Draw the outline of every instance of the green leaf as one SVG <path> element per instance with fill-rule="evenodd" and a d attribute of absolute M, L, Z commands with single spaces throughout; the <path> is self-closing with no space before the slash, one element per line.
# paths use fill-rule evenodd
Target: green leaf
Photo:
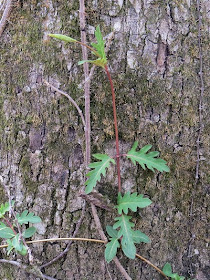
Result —
<path fill-rule="evenodd" d="M 127 216 L 122 214 L 120 217 L 115 218 L 116 222 L 117 221 L 113 226 L 114 229 L 116 229 L 119 227 L 120 227 L 119 234 L 118 232 L 118 237 L 122 237 L 121 244 L 122 244 L 122 248 L 124 252 L 129 258 L 134 259 L 135 257 L 136 252 L 136 248 L 134 244 L 133 237 L 132 237 L 134 230 L 131 228 L 134 227 L 134 223 L 130 222 L 131 216 Z M 129 248 L 130 246 L 130 250 Z"/>
<path fill-rule="evenodd" d="M 10 210 L 10 206 L 9 202 L 4 203 L 6 204 L 1 204 L 0 211 L 0 218 L 2 218 L 5 214 L 7 212 Z M 12 200 L 11 203 L 12 207 L 13 206 L 15 202 Z"/>
<path fill-rule="evenodd" d="M 134 243 L 137 243 L 138 244 L 142 242 L 146 243 L 150 243 L 151 242 L 149 237 L 145 234 L 138 230 L 137 230 L 133 232 L 132 235 L 132 236 Z"/>
<path fill-rule="evenodd" d="M 120 246 L 120 244 L 117 238 L 111 238 L 111 241 L 106 244 L 105 254 L 105 258 L 108 263 L 116 256 L 117 252 L 117 250 Z"/>
<path fill-rule="evenodd" d="M 97 66 L 99 66 L 103 68 L 104 68 L 104 67 L 106 63 L 107 62 L 103 59 L 99 58 L 95 60 L 83 60 L 78 62 L 78 65 L 81 65 L 85 63 L 86 62 L 91 63 Z"/>
<path fill-rule="evenodd" d="M 23 244 L 21 240 L 20 241 L 20 237 L 19 234 L 16 234 L 14 238 L 12 240 L 12 245 L 16 251 L 21 251 L 23 246 Z"/>
<path fill-rule="evenodd" d="M 145 171 L 145 165 L 146 167 L 154 172 L 154 169 L 156 169 L 161 172 L 166 171 L 164 172 L 169 172 L 170 170 L 168 166 L 166 165 L 166 161 L 160 158 L 156 158 L 159 154 L 159 152 L 152 152 L 146 153 L 151 149 L 152 145 L 147 145 L 143 147 L 140 151 L 136 151 L 138 145 L 138 141 L 135 141 L 132 148 L 131 149 L 127 154 L 127 157 L 131 159 L 135 166 L 137 161 Z"/>
<path fill-rule="evenodd" d="M 8 239 L 14 237 L 15 235 L 15 234 L 11 228 L 6 226 L 4 223 L 0 222 L 0 238 L 4 238 Z"/>
<path fill-rule="evenodd" d="M 163 268 L 163 273 L 167 276 L 168 276 L 173 279 L 178 280 L 184 280 L 185 278 L 186 277 L 180 276 L 176 273 L 172 273 L 172 268 L 170 263 L 166 263 Z"/>
<path fill-rule="evenodd" d="M 135 212 L 137 211 L 137 207 L 142 208 L 146 207 L 152 203 L 152 202 L 150 199 L 146 198 L 144 198 L 142 194 L 138 195 L 137 194 L 136 192 L 131 194 L 129 193 L 131 192 L 126 192 L 122 198 L 122 196 L 119 192 L 118 195 L 118 204 L 116 207 L 118 210 L 118 212 L 121 216 L 122 212 L 122 211 L 126 214 L 128 213 L 128 209 L 130 209 Z"/>
<path fill-rule="evenodd" d="M 48 34 L 48 36 L 61 40 L 67 42 L 78 42 L 78 41 L 68 36 L 60 34 Z"/>
<path fill-rule="evenodd" d="M 28 224 L 29 222 L 32 223 L 37 223 L 41 222 L 41 218 L 37 216 L 34 215 L 34 213 L 29 213 L 28 210 L 24 210 L 21 214 L 22 215 L 18 214 L 17 213 L 17 218 L 18 222 L 20 225 L 24 224 Z"/>
<path fill-rule="evenodd" d="M 170 276 L 172 273 L 172 268 L 170 263 L 166 263 L 163 268 L 163 273 L 168 276 Z"/>
<path fill-rule="evenodd" d="M 96 36 L 97 43 L 91 43 L 92 46 L 96 49 L 98 54 L 100 58 L 104 60 L 104 65 L 105 65 L 107 61 L 106 58 L 104 43 L 103 37 L 100 30 L 100 26 L 99 25 L 96 27 L 95 34 L 95 38 Z"/>
<path fill-rule="evenodd" d="M 23 237 L 25 238 L 29 238 L 33 236 L 36 231 L 36 228 L 34 227 L 29 227 L 29 228 L 25 230 L 22 234 Z"/>
<path fill-rule="evenodd" d="M 127 257 L 131 259 L 135 259 L 136 249 L 135 245 L 134 244 L 134 243 L 127 244 L 123 243 L 122 244 L 122 249 L 124 253 Z"/>
<path fill-rule="evenodd" d="M 106 230 L 110 237 L 111 236 L 113 238 L 118 238 L 118 231 L 114 229 L 113 228 L 113 227 L 108 225 L 107 227 L 106 225 Z"/>
<path fill-rule="evenodd" d="M 101 179 L 101 175 L 105 176 L 106 170 L 110 165 L 110 163 L 111 161 L 114 165 L 115 163 L 114 159 L 111 158 L 105 154 L 94 154 L 93 157 L 100 160 L 99 162 L 90 163 L 89 166 L 89 167 L 93 169 L 85 176 L 88 176 L 89 178 L 85 183 L 86 187 L 87 186 L 85 190 L 86 194 L 90 193 L 96 185 L 97 181 L 100 181 Z"/>

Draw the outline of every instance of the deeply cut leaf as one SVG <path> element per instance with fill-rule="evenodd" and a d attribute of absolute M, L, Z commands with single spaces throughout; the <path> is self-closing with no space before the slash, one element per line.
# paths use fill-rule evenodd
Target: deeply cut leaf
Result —
<path fill-rule="evenodd" d="M 105 258 L 108 263 L 116 256 L 117 252 L 117 250 L 120 246 L 120 244 L 117 238 L 111 238 L 111 241 L 106 244 L 105 254 Z"/>
<path fill-rule="evenodd" d="M 11 228 L 6 226 L 4 223 L 0 222 L 0 238 L 4 238 L 9 239 L 15 236 L 15 234 Z"/>
<path fill-rule="evenodd" d="M 37 223 L 41 222 L 41 218 L 37 216 L 34 215 L 34 213 L 29 213 L 28 210 L 24 210 L 21 214 L 17 214 L 17 218 L 18 222 L 20 225 L 24 224 L 28 224 L 29 222 L 32 223 Z"/>
<path fill-rule="evenodd" d="M 100 160 L 100 161 L 92 163 L 89 164 L 89 167 L 93 169 L 85 176 L 89 177 L 89 178 L 85 183 L 86 187 L 87 186 L 85 190 L 86 194 L 90 193 L 96 185 L 97 181 L 100 181 L 101 179 L 101 175 L 105 176 L 106 172 L 106 168 L 109 168 L 111 161 L 114 165 L 115 163 L 114 159 L 111 158 L 105 154 L 94 154 L 93 157 Z"/>
<path fill-rule="evenodd" d="M 130 222 L 131 216 L 127 216 L 122 214 L 120 217 L 115 218 L 116 222 L 117 221 L 113 226 L 114 229 L 120 228 L 118 236 L 121 237 L 122 237 L 121 244 L 122 244 L 122 248 L 124 252 L 129 258 L 134 259 L 135 257 L 136 251 L 136 247 L 135 247 L 132 235 L 134 231 L 132 228 L 133 226 L 134 228 L 134 223 Z"/>
<path fill-rule="evenodd" d="M 160 158 L 156 158 L 159 154 L 159 152 L 155 152 L 157 151 L 146 153 L 151 149 L 152 145 L 147 145 L 143 147 L 140 151 L 136 151 L 138 145 L 138 141 L 135 141 L 132 148 L 131 149 L 127 154 L 127 157 L 131 159 L 135 166 L 137 161 L 145 171 L 145 165 L 146 167 L 154 172 L 154 169 L 156 169 L 161 172 L 166 171 L 164 172 L 169 172 L 170 170 L 168 166 L 166 165 L 166 161 Z"/>
<path fill-rule="evenodd" d="M 68 36 L 60 34 L 48 34 L 48 36 L 61 40 L 67 42 L 76 42 L 78 41 Z"/>
<path fill-rule="evenodd" d="M 5 214 L 7 212 L 10 210 L 10 206 L 9 202 L 4 203 L 6 204 L 1 204 L 0 211 L 0 218 L 2 218 Z M 11 205 L 13 206 L 14 205 L 14 201 L 11 201 Z"/>
<path fill-rule="evenodd" d="M 129 193 L 131 192 L 126 192 L 123 197 L 122 196 L 120 192 L 118 195 L 118 204 L 116 207 L 118 210 L 118 212 L 121 216 L 122 212 L 122 211 L 126 214 L 128 213 L 128 209 L 130 209 L 135 212 L 137 211 L 137 207 L 142 208 L 146 207 L 152 203 L 152 202 L 150 199 L 146 198 L 144 198 L 142 194 L 138 195 L 137 194 L 136 192 L 131 194 Z"/>

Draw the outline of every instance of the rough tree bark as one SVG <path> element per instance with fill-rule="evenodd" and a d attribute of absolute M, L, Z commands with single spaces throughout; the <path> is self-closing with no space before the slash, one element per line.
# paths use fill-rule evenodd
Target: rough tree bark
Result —
<path fill-rule="evenodd" d="M 181 275 L 200 280 L 208 280 L 209 266 L 207 254 L 207 204 L 209 181 L 207 155 L 209 147 L 209 133 L 207 111 L 208 20 L 209 4 L 207 0 L 200 1 L 200 22 L 197 1 L 143 0 L 93 1 L 87 0 L 86 5 L 87 27 L 88 40 L 92 40 L 95 26 L 99 23 L 103 34 L 109 34 L 114 30 L 114 37 L 108 53 L 109 65 L 116 89 L 121 151 L 125 152 L 135 140 L 139 140 L 141 146 L 151 142 L 155 150 L 160 150 L 162 158 L 166 159 L 171 170 L 169 174 L 156 174 L 140 170 L 134 171 L 128 163 L 122 169 L 123 190 L 136 190 L 150 197 L 154 203 L 136 216 L 136 226 L 151 237 L 151 244 L 138 246 L 137 251 L 142 255 L 161 268 L 168 260 Z M 79 1 L 39 0 L 35 1 L 15 1 L 8 23 L 0 39 L 0 175 L 16 203 L 16 210 L 20 211 L 27 208 L 41 216 L 43 222 L 38 227 L 36 238 L 71 237 L 81 213 L 83 199 L 77 195 L 84 182 L 84 134 L 82 122 L 76 110 L 63 96 L 59 96 L 44 86 L 43 79 L 47 80 L 70 94 L 83 109 L 84 105 L 82 82 L 84 77 L 81 69 L 76 62 L 81 59 L 81 49 L 77 46 L 70 46 L 48 38 L 47 33 L 61 33 L 80 39 L 79 14 Z M 95 244 L 83 243 L 73 243 L 68 254 L 55 264 L 44 269 L 42 272 L 57 279 L 123 279 L 113 263 L 106 264 L 103 256 L 104 246 Z M 114 153 L 114 133 L 109 85 L 103 72 L 98 68 L 91 84 L 92 151 Z M 138 260 L 129 260 L 119 254 L 120 261 L 133 279 L 163 279 L 154 270 Z M 64 250 L 66 243 L 48 243 L 31 246 L 32 252 L 38 265 L 45 263 Z M 0 264 L 0 279 L 41 279 L 10 265 Z M 114 204 L 117 191 L 116 175 L 110 171 L 107 184 L 101 183 L 97 189 Z M 99 238 L 92 217 L 88 207 L 78 237 Z M 103 225 L 112 223 L 112 216 L 99 208 L 100 217 Z M 8 198 L 4 188 L 0 184 L 0 203 L 5 202 Z M 5 252 L 1 249 L 0 258 L 7 258 Z M 197 144 L 199 130 L 202 134 Z M 199 175 L 196 180 L 196 167 Z M 21 259 L 14 255 L 13 260 Z M 199 46 L 199 35 L 202 42 Z M 201 113 L 199 118 L 199 103 Z"/>

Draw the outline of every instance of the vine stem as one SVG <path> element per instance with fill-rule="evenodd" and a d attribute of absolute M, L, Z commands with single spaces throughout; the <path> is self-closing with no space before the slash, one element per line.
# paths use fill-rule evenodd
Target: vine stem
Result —
<path fill-rule="evenodd" d="M 105 65 L 104 68 L 105 70 L 110 83 L 112 95 L 112 97 L 113 112 L 114 120 L 115 131 L 116 145 L 116 156 L 117 166 L 118 184 L 118 192 L 122 193 L 121 192 L 121 184 L 120 167 L 120 161 L 119 144 L 118 130 L 117 119 L 116 108 L 115 97 L 115 93 L 112 79 L 107 65 Z"/>

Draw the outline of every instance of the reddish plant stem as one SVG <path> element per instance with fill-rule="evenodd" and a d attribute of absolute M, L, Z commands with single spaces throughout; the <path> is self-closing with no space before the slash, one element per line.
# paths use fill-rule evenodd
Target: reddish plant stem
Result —
<path fill-rule="evenodd" d="M 115 93 L 113 84 L 110 73 L 106 64 L 105 67 L 104 67 L 110 83 L 112 95 L 112 97 L 113 112 L 114 120 L 115 131 L 116 145 L 116 157 L 117 165 L 118 183 L 118 192 L 122 193 L 121 192 L 121 185 L 120 168 L 120 160 L 119 145 L 118 130 L 117 119 L 116 108 L 115 97 Z"/>
<path fill-rule="evenodd" d="M 15 231 L 13 226 L 8 219 L 4 218 L 4 220 L 10 228 L 11 228 L 15 235 L 18 233 Z"/>

